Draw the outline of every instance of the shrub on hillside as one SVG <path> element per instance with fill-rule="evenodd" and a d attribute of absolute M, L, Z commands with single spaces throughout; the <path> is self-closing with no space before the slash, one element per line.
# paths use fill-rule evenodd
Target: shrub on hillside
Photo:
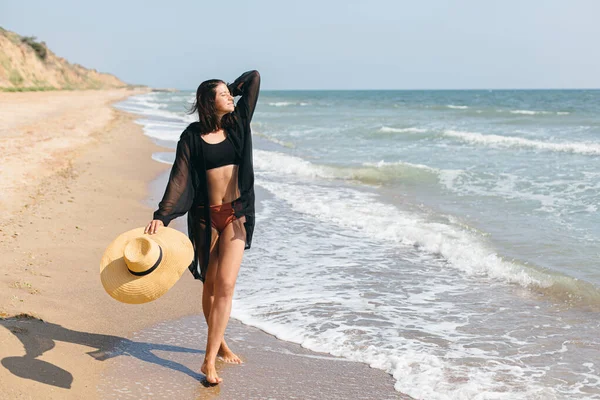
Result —
<path fill-rule="evenodd" d="M 20 73 L 16 70 L 11 70 L 9 77 L 9 81 L 15 86 L 20 86 L 23 82 L 24 80 Z"/>
<path fill-rule="evenodd" d="M 45 60 L 47 56 L 47 50 L 46 46 L 44 42 L 37 42 L 35 36 L 32 36 L 28 37 L 22 37 L 21 40 L 24 43 L 30 46 L 36 53 L 40 59 Z"/>

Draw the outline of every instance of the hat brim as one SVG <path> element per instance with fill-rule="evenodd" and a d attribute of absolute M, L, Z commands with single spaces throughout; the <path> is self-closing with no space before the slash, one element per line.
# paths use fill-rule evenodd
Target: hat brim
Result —
<path fill-rule="evenodd" d="M 166 227 L 160 227 L 155 234 L 149 236 L 162 248 L 163 256 L 161 263 L 153 272 L 144 276 L 136 276 L 130 273 L 123 257 L 124 250 L 127 244 L 131 239 L 145 235 L 144 228 L 137 228 L 124 233 L 119 236 L 107 247 L 100 263 L 100 277 L 105 290 L 110 296 L 119 301 L 130 304 L 141 304 L 157 299 L 167 292 L 178 280 L 191 263 L 194 256 L 192 244 L 186 235 L 174 229 Z"/>

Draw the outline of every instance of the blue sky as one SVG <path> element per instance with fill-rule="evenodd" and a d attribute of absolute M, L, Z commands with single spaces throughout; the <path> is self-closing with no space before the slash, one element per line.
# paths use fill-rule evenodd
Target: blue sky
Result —
<path fill-rule="evenodd" d="M 501 88 L 600 88 L 600 53 L 597 42 L 600 38 L 600 0 L 505 0 L 501 1 L 463 0 L 423 0 L 419 1 L 385 0 L 256 1 L 130 0 L 93 2 L 66 0 L 48 1 L 0 1 L 0 26 L 23 35 L 36 36 L 47 43 L 51 50 L 72 62 L 114 74 L 127 82 L 194 90 L 202 80 L 213 78 L 231 80 L 245 70 L 257 69 L 261 72 L 264 89 L 454 89 Z"/>

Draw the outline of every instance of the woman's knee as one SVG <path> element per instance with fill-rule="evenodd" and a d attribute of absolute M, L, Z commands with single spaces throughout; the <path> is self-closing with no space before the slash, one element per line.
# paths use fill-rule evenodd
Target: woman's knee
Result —
<path fill-rule="evenodd" d="M 227 280 L 227 281 L 222 280 L 222 281 L 215 282 L 214 287 L 214 296 L 219 297 L 232 298 L 234 293 L 235 287 L 235 281 L 231 281 Z"/>

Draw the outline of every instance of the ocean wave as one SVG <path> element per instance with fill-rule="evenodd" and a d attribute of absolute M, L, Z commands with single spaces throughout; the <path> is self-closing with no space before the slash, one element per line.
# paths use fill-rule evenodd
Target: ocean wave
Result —
<path fill-rule="evenodd" d="M 503 113 L 508 119 L 509 115 L 514 117 L 521 116 L 538 117 L 542 118 L 556 116 L 563 116 L 570 115 L 571 111 L 559 111 L 539 110 L 517 109 L 499 108 L 499 106 L 487 105 L 482 104 L 469 106 L 463 105 L 448 104 L 446 105 L 428 105 L 422 106 L 426 109 L 440 111 L 446 113 L 450 110 L 454 110 L 464 116 L 471 116 L 480 118 L 485 117 L 493 117 Z M 523 120 L 523 117 L 517 120 Z"/>
<path fill-rule="evenodd" d="M 394 223 L 390 222 L 387 214 L 369 216 L 363 220 L 374 222 L 363 226 L 355 226 L 354 218 L 337 216 L 335 220 L 363 230 L 378 239 L 394 238 L 399 242 L 412 245 L 429 253 L 441 255 L 456 267 L 471 275 L 482 274 L 526 287 L 562 300 L 590 304 L 600 305 L 600 289 L 588 283 L 563 275 L 557 274 L 515 261 L 507 261 L 483 244 L 478 237 L 471 232 L 460 229 L 452 224 L 430 223 L 413 215 L 404 214 L 400 210 L 395 214 Z M 302 158 L 275 152 L 255 150 L 255 166 L 258 176 L 262 178 L 277 179 L 283 174 L 309 179 L 305 186 L 313 186 L 314 178 L 352 180 L 370 184 L 380 184 L 396 180 L 415 181 L 422 183 L 427 180 L 438 181 L 444 185 L 453 187 L 457 178 L 466 172 L 461 170 L 441 170 L 424 165 L 404 162 L 388 162 L 366 163 L 359 167 L 337 167 L 314 164 Z M 306 200 L 312 196 L 306 193 L 298 198 L 305 199 L 298 206 L 298 210 L 313 215 L 308 207 L 313 201 Z M 334 205 L 338 200 L 332 199 L 325 202 L 335 209 L 340 206 L 347 211 L 348 205 Z M 301 190 L 289 185 L 286 190 L 278 189 L 283 198 L 291 201 L 292 197 L 282 196 L 288 190 Z M 336 215 L 323 210 L 319 210 L 318 215 Z M 362 205 L 358 204 L 355 211 L 350 214 L 362 212 Z M 382 205 L 381 209 L 385 210 L 390 207 Z M 338 194 L 330 194 L 337 199 Z M 374 199 L 367 202 L 372 204 Z"/>
<path fill-rule="evenodd" d="M 575 143 L 571 142 L 561 143 L 552 143 L 516 137 L 504 136 L 491 134 L 487 135 L 475 132 L 470 132 L 450 130 L 444 130 L 444 136 L 460 139 L 467 142 L 475 144 L 482 144 L 487 146 L 508 147 L 519 147 L 530 148 L 560 152 L 564 152 L 588 155 L 600 155 L 600 143 Z"/>
<path fill-rule="evenodd" d="M 508 111 L 512 114 L 531 115 L 537 115 L 550 114 L 550 112 L 544 111 L 540 111 L 522 110 L 510 110 L 512 111 Z"/>
<path fill-rule="evenodd" d="M 272 102 L 266 103 L 270 106 L 277 107 L 298 106 L 306 106 L 310 105 L 310 103 L 304 102 L 289 102 L 283 101 L 281 102 Z"/>
<path fill-rule="evenodd" d="M 379 130 L 379 132 L 386 133 L 422 133 L 427 132 L 427 129 L 423 128 L 412 127 L 404 128 L 396 128 L 384 126 L 382 126 Z"/>
<path fill-rule="evenodd" d="M 153 109 L 162 109 L 167 108 L 167 105 L 162 103 L 157 103 L 148 101 L 141 99 L 133 99 L 135 100 L 131 102 L 138 106 Z"/>
<path fill-rule="evenodd" d="M 309 178 L 320 177 L 318 178 L 332 179 L 336 177 L 330 168 L 323 166 L 316 165 L 299 157 L 292 156 L 277 152 L 254 149 L 254 168 L 267 173 L 276 174 L 292 174 L 300 177 Z"/>
<path fill-rule="evenodd" d="M 282 107 L 287 106 L 294 105 L 294 103 L 288 102 L 271 102 L 267 104 L 270 106 L 278 107 Z"/>
<path fill-rule="evenodd" d="M 155 161 L 165 164 L 172 165 L 174 162 L 175 156 L 175 152 L 156 152 L 152 154 L 151 158 Z"/>
<path fill-rule="evenodd" d="M 371 194 L 349 189 L 342 193 L 312 184 L 292 184 L 261 180 L 259 184 L 271 192 L 277 197 L 287 202 L 297 211 L 343 227 L 359 231 L 368 237 L 386 242 L 391 241 L 404 246 L 410 246 L 428 254 L 441 256 L 447 261 L 449 266 L 461 271 L 470 276 L 484 276 L 500 281 L 521 286 L 571 305 L 584 305 L 600 309 L 600 289 L 590 283 L 514 260 L 507 260 L 489 247 L 480 234 L 451 222 L 430 221 L 416 214 L 396 209 L 390 214 L 391 205 L 381 203 Z M 359 214 L 364 217 L 356 218 Z"/>
<path fill-rule="evenodd" d="M 563 111 L 553 112 L 555 111 L 531 110 L 505 110 L 499 109 L 495 111 L 500 113 L 508 111 L 510 114 L 523 115 L 568 115 L 571 113 L 569 112 Z"/>
<path fill-rule="evenodd" d="M 180 121 L 180 122 L 157 121 L 148 119 L 135 120 L 135 124 L 141 125 L 145 135 L 160 140 L 177 142 L 182 132 L 187 125 L 187 122 Z"/>
<path fill-rule="evenodd" d="M 174 95 L 168 98 L 168 101 L 177 102 L 185 102 L 190 103 L 194 101 L 195 101 L 195 96 L 196 95 L 192 94 L 188 96 Z"/>
<path fill-rule="evenodd" d="M 257 136 L 265 139 L 271 142 L 287 148 L 295 148 L 295 147 L 294 143 L 290 142 L 283 141 L 263 133 L 257 132 L 256 131 L 252 133 Z"/>
<path fill-rule="evenodd" d="M 142 125 L 145 135 L 156 139 L 168 141 L 177 141 L 182 132 L 189 123 L 196 120 L 195 116 L 170 111 L 163 109 L 168 106 L 160 101 L 155 93 L 137 96 L 133 96 L 119 103 L 115 104 L 115 108 L 146 117 L 135 121 L 137 124 Z"/>
<path fill-rule="evenodd" d="M 180 113 L 164 110 L 163 107 L 155 107 L 145 104 L 145 102 L 132 102 L 126 101 L 114 105 L 115 108 L 128 112 L 149 117 L 156 117 L 159 119 L 166 119 L 170 121 L 180 122 L 185 122 L 189 123 L 195 121 L 195 117 L 184 113 Z"/>
<path fill-rule="evenodd" d="M 401 161 L 391 162 L 380 161 L 376 163 L 363 163 L 361 167 L 351 167 L 339 168 L 338 174 L 347 179 L 356 180 L 363 183 L 376 185 L 394 181 L 412 182 L 416 181 L 423 184 L 429 181 L 433 182 L 438 180 L 441 171 L 437 169 L 421 164 L 417 164 Z"/>
<path fill-rule="evenodd" d="M 268 174 L 292 174 L 300 177 L 309 178 L 337 179 L 341 180 L 356 181 L 371 185 L 379 185 L 394 181 L 417 182 L 423 183 L 427 181 L 436 182 L 441 171 L 424 165 L 408 163 L 403 161 L 393 162 L 382 161 L 375 163 L 365 163 L 360 166 L 338 166 L 314 164 L 301 158 L 281 153 L 255 149 L 254 165 L 256 169 Z"/>
<path fill-rule="evenodd" d="M 456 193 L 461 196 L 476 196 L 481 198 L 492 197 L 498 197 L 510 200 L 520 200 L 528 203 L 532 211 L 548 213 L 548 217 L 562 221 L 561 215 L 572 213 L 594 213 L 597 194 L 600 190 L 600 184 L 596 183 L 591 179 L 582 176 L 565 179 L 553 179 L 543 180 L 530 178 L 508 173 L 485 173 L 481 171 L 472 170 L 466 171 L 462 170 L 454 176 L 446 171 L 440 175 L 440 183 L 447 189 Z"/>
<path fill-rule="evenodd" d="M 376 163 L 363 163 L 363 166 L 370 167 L 374 167 L 377 169 L 392 169 L 398 167 L 405 167 L 407 166 L 416 169 L 429 171 L 436 174 L 439 170 L 435 168 L 427 166 L 428 165 L 410 163 L 401 161 L 395 162 L 387 162 L 382 160 Z"/>

